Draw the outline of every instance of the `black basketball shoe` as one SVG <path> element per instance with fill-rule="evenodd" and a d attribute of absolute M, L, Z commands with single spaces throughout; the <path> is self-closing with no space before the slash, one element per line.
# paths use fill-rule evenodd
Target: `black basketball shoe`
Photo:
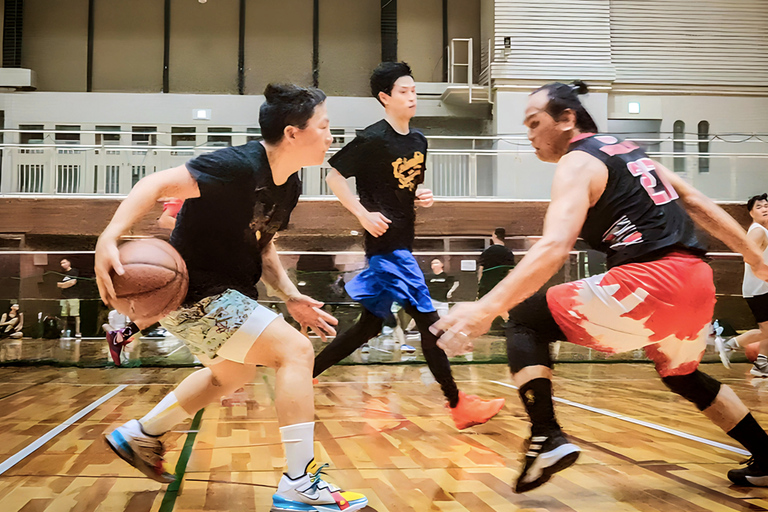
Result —
<path fill-rule="evenodd" d="M 737 485 L 742 486 L 768 487 L 768 470 L 758 464 L 753 457 L 744 462 L 747 467 L 728 471 L 727 476 L 730 481 Z"/>
<path fill-rule="evenodd" d="M 517 480 L 515 488 L 515 493 L 523 493 L 536 488 L 547 482 L 554 473 L 564 470 L 574 464 L 580 455 L 580 448 L 568 441 L 563 433 L 559 430 L 546 436 L 531 436 L 527 442 L 527 452 L 525 456 L 523 469 Z"/>

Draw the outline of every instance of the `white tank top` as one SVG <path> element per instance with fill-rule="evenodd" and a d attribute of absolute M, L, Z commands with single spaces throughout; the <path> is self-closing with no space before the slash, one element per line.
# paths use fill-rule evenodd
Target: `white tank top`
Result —
<path fill-rule="evenodd" d="M 762 280 L 756 277 L 748 264 L 745 264 L 745 270 L 742 289 L 742 295 L 746 298 L 752 297 L 765 294 L 768 294 L 768 282 Z M 757 223 L 752 223 L 748 230 L 749 233 L 756 229 L 760 229 L 764 231 L 765 235 L 768 236 L 768 229 Z M 763 260 L 768 264 L 768 248 L 767 246 L 763 253 Z"/>

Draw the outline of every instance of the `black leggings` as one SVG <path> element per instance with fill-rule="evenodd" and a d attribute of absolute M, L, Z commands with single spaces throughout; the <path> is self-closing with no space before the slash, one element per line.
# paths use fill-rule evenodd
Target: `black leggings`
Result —
<path fill-rule="evenodd" d="M 455 407 L 458 402 L 458 389 L 452 375 L 450 365 L 447 357 L 443 350 L 436 346 L 437 338 L 428 328 L 440 318 L 436 312 L 422 313 L 408 303 L 404 309 L 415 321 L 421 335 L 422 350 L 429 369 L 439 384 L 451 407 Z M 316 377 L 332 366 L 351 354 L 366 342 L 380 333 L 384 320 L 364 308 L 360 319 L 349 329 L 337 336 L 321 353 L 316 356 L 313 374 Z"/>

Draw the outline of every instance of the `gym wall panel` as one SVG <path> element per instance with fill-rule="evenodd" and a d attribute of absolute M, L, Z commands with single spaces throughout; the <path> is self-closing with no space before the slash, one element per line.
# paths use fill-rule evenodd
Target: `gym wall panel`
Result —
<path fill-rule="evenodd" d="M 115 92 L 161 92 L 163 83 L 164 23 L 164 2 L 155 0 L 95 0 L 94 12 L 93 90 Z"/>
<path fill-rule="evenodd" d="M 415 80 L 419 82 L 442 82 L 443 55 L 442 40 L 442 0 L 398 0 L 397 7 L 398 41 L 398 59 L 407 62 L 412 68 Z"/>
<path fill-rule="evenodd" d="M 169 83 L 169 92 L 174 93 L 204 93 L 237 94 L 237 77 L 239 34 L 239 0 L 218 0 L 202 3 L 191 0 L 171 0 L 171 9 Z"/>
<path fill-rule="evenodd" d="M 51 1 L 47 0 L 25 0 L 24 5 L 24 13 L 22 51 L 22 67 L 34 70 L 37 75 L 37 84 L 40 91 L 86 91 L 87 52 L 88 0 Z"/>
<path fill-rule="evenodd" d="M 305 86 L 312 86 L 313 16 L 313 0 L 282 0 L 278 2 L 267 0 L 248 0 L 246 4 L 245 49 L 245 94 L 262 94 L 266 85 L 270 82 L 290 82 Z"/>
<path fill-rule="evenodd" d="M 319 6 L 319 85 L 328 95 L 351 96 L 370 96 L 369 79 L 371 72 L 381 60 L 381 39 L 380 20 L 381 4 L 380 0 L 321 0 Z"/>
<path fill-rule="evenodd" d="M 473 82 L 477 84 L 480 71 L 481 57 L 481 45 L 487 46 L 487 41 L 483 43 L 480 39 L 480 20 L 481 4 L 480 0 L 448 0 L 448 39 L 460 38 L 464 39 L 469 38 L 473 38 Z M 461 53 L 457 52 L 457 56 L 461 57 L 456 62 L 467 62 L 466 49 Z"/>
<path fill-rule="evenodd" d="M 641 3 L 634 0 L 611 0 L 611 48 L 616 69 L 616 84 L 679 84 L 764 86 L 768 80 L 768 0 L 645 0 Z"/>
<path fill-rule="evenodd" d="M 611 60 L 610 0 L 551 0 L 546 2 L 536 3 L 525 0 L 495 0 L 494 55 L 492 78 L 500 79 L 550 81 L 554 79 L 565 80 L 579 78 L 587 80 L 612 80 L 615 74 Z M 505 49 L 504 38 L 509 40 L 509 47 Z"/>

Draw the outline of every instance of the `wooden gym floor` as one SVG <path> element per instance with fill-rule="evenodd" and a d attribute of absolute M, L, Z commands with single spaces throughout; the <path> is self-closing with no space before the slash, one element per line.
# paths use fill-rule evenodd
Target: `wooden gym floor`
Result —
<path fill-rule="evenodd" d="M 528 426 L 520 403 L 504 365 L 466 365 L 453 368 L 462 390 L 486 397 L 507 397 L 505 409 L 488 424 L 458 433 L 443 407 L 442 395 L 424 366 L 363 366 L 331 368 L 316 387 L 316 455 L 331 464 L 328 479 L 369 496 L 368 512 L 445 511 L 458 512 L 523 511 L 768 511 L 768 489 L 732 487 L 724 474 L 744 459 L 733 442 L 686 402 L 666 390 L 649 364 L 560 364 L 556 370 L 557 413 L 564 428 L 584 451 L 578 463 L 539 489 L 522 496 L 511 492 Z M 78 369 L 74 368 L 0 368 L 0 512 L 128 511 L 267 511 L 284 462 L 273 406 L 273 374 L 266 369 L 248 389 L 245 402 L 229 406 L 211 405 L 199 417 L 199 433 L 176 431 L 168 436 L 168 463 L 186 470 L 180 490 L 153 482 L 117 458 L 102 441 L 102 434 L 130 418 L 141 416 L 193 369 Z M 703 369 L 733 387 L 763 425 L 768 427 L 768 379 L 751 379 L 746 363 L 728 371 L 718 364 L 707 364 Z"/>

